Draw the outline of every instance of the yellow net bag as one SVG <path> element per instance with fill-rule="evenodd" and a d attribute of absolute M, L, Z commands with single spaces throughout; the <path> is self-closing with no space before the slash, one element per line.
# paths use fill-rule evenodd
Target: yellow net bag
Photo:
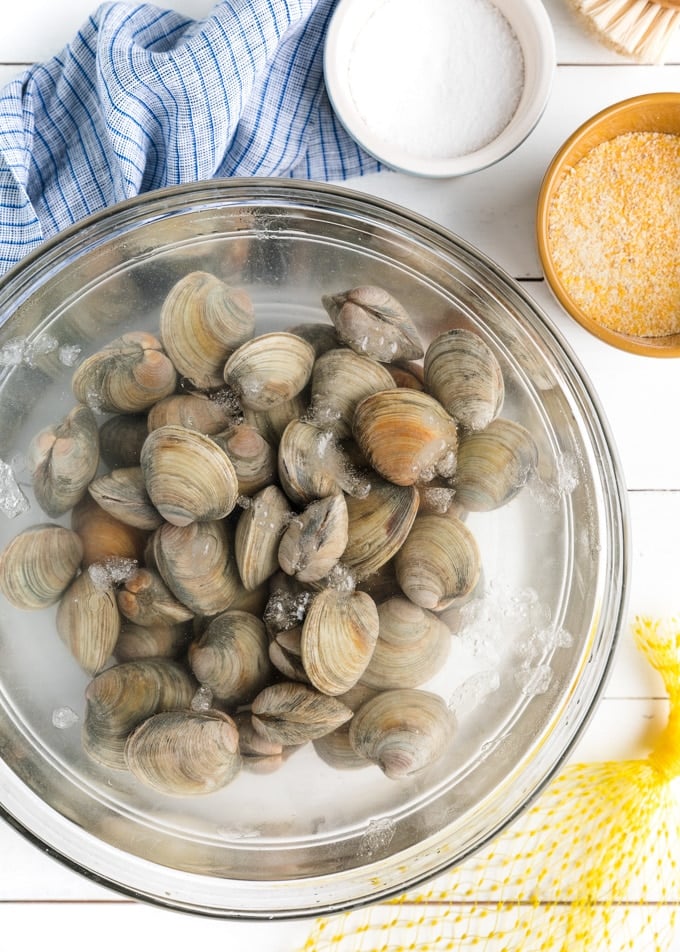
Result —
<path fill-rule="evenodd" d="M 675 929 L 680 897 L 680 621 L 636 618 L 633 628 L 638 646 L 663 679 L 671 703 L 668 724 L 646 759 L 570 765 L 555 779 L 530 810 L 494 841 L 489 848 L 421 889 L 409 892 L 396 900 L 318 921 L 302 952 L 432 952 L 480 950 L 496 952 L 603 952 L 680 949 Z"/>

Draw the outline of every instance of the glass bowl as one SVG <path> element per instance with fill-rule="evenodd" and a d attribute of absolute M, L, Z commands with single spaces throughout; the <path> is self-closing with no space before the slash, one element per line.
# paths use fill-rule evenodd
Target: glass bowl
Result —
<path fill-rule="evenodd" d="M 220 792 L 187 800 L 154 794 L 127 773 L 98 766 L 83 753 L 80 739 L 87 677 L 55 633 L 55 608 L 25 613 L 0 604 L 0 799 L 5 817 L 33 841 L 87 876 L 138 899 L 211 916 L 272 919 L 328 912 L 383 899 L 447 869 L 486 843 L 528 805 L 564 761 L 597 702 L 626 608 L 627 562 L 625 493 L 612 441 L 596 397 L 573 355 L 529 297 L 492 262 L 451 233 L 403 209 L 337 187 L 272 180 L 233 179 L 166 190 L 140 197 L 97 215 L 49 241 L 1 282 L 0 458 L 11 465 L 30 508 L 11 519 L 0 513 L 1 546 L 26 526 L 47 520 L 36 506 L 23 468 L 28 441 L 41 427 L 62 417 L 74 404 L 70 384 L 77 347 L 82 358 L 128 329 L 157 329 L 160 304 L 172 284 L 190 270 L 208 270 L 249 291 L 256 307 L 256 334 L 309 320 L 326 320 L 320 295 L 370 283 L 386 287 L 410 310 L 425 342 L 449 327 L 472 327 L 486 340 L 501 362 L 507 388 L 503 414 L 529 427 L 539 448 L 538 468 L 524 489 L 504 508 L 467 517 L 482 554 L 483 580 L 469 601 L 448 613 L 452 642 L 447 666 L 425 688 L 440 693 L 457 715 L 457 727 L 443 755 L 433 766 L 402 781 L 389 780 L 377 766 L 343 772 L 325 763 L 310 745 L 295 751 L 276 772 L 265 775 L 244 771 Z"/>

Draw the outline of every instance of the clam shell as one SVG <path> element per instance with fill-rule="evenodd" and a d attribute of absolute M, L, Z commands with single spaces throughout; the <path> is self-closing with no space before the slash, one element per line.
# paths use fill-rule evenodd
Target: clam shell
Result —
<path fill-rule="evenodd" d="M 117 414 L 104 421 L 99 429 L 100 451 L 101 457 L 110 469 L 138 467 L 142 446 L 148 434 L 147 416 L 143 414 Z"/>
<path fill-rule="evenodd" d="M 473 534 L 463 522 L 450 516 L 428 515 L 418 515 L 408 536 L 395 558 L 395 569 L 398 582 L 405 595 L 419 607 L 435 611 L 445 608 L 451 600 L 465 595 L 473 589 L 480 575 L 481 561 L 479 550 Z"/>
<path fill-rule="evenodd" d="M 75 532 L 57 525 L 43 524 L 25 529 L 11 540 L 0 554 L 0 590 L 10 603 L 19 609 L 30 610 L 42 609 L 57 602 L 73 580 L 81 563 L 83 552 L 82 544 L 79 537 Z"/>
<path fill-rule="evenodd" d="M 99 506 L 123 523 L 145 530 L 154 530 L 162 524 L 163 518 L 153 505 L 147 493 L 144 476 L 140 466 L 118 469 L 92 480 L 88 487 L 89 493 Z"/>
<path fill-rule="evenodd" d="M 401 359 L 417 359 L 423 356 L 423 350 L 417 330 L 405 308 L 385 289 L 375 286 L 361 286 L 338 294 L 322 296 L 322 302 L 332 321 L 339 339 L 358 353 L 385 362 Z"/>
<path fill-rule="evenodd" d="M 434 398 L 423 392 L 410 389 L 397 388 L 376 393 L 364 399 L 356 408 L 353 425 L 355 439 L 373 467 L 385 478 L 398 485 L 411 485 L 431 481 L 436 475 L 451 476 L 454 472 L 458 439 L 456 423 Z"/>
<path fill-rule="evenodd" d="M 149 411 L 147 425 L 149 432 L 162 426 L 173 424 L 198 431 L 206 435 L 214 435 L 235 424 L 241 415 L 236 402 L 228 391 L 224 390 L 209 394 L 203 392 L 174 394 L 159 401 Z"/>
<path fill-rule="evenodd" d="M 462 427 L 471 430 L 479 430 L 487 426 L 500 412 L 504 398 L 504 380 L 500 365 L 494 353 L 479 334 L 463 328 L 448 330 L 434 339 L 426 351 L 424 363 L 426 388 Z"/>
<path fill-rule="evenodd" d="M 355 591 L 350 593 L 327 589 L 315 595 L 308 609 L 302 626 L 301 643 L 301 656 L 304 669 L 312 685 L 325 694 L 334 695 L 343 694 L 356 684 L 368 665 L 377 640 L 379 627 L 377 608 L 371 597 L 363 592 Z"/>
<path fill-rule="evenodd" d="M 112 655 L 119 635 L 121 622 L 112 585 L 105 587 L 95 583 L 89 572 L 85 571 L 73 581 L 62 597 L 56 614 L 56 627 L 60 637 L 83 669 L 90 674 L 95 674 L 102 669 Z"/>
<path fill-rule="evenodd" d="M 251 706 L 253 728 L 262 738 L 274 743 L 279 743 L 285 747 L 300 744 L 318 738 L 335 729 L 352 717 L 351 709 L 335 698 L 327 696 L 305 685 L 291 682 L 280 682 L 264 689 L 254 700 Z"/>
<path fill-rule="evenodd" d="M 152 431 L 143 445 L 140 461 L 148 494 L 156 508 L 167 522 L 177 526 L 185 526 L 194 521 L 211 521 L 222 518 L 233 510 L 238 494 L 238 484 L 233 465 L 224 451 L 209 437 L 195 431 L 169 424 Z"/>
<path fill-rule="evenodd" d="M 121 769 L 125 769 L 124 748 L 127 737 L 137 725 L 155 713 L 163 711 L 188 708 L 196 690 L 196 682 L 183 665 L 168 659 L 156 658 L 131 661 L 108 668 L 96 676 L 88 685 L 85 692 L 86 706 L 82 732 L 82 741 L 85 750 L 91 758 L 106 766 Z"/>
<path fill-rule="evenodd" d="M 418 689 L 404 688 L 382 692 L 361 706 L 354 716 L 349 728 L 349 739 L 354 751 L 378 765 L 388 778 L 399 779 L 416 774 L 436 761 L 445 751 L 455 730 L 455 718 L 439 695 Z"/>
<path fill-rule="evenodd" d="M 346 498 L 348 514 L 348 542 L 342 558 L 344 564 L 362 579 L 370 577 L 390 560 L 400 548 L 410 531 L 418 511 L 418 493 L 414 486 L 402 487 L 375 477 L 371 482 L 370 492 L 363 498 Z"/>
<path fill-rule="evenodd" d="M 85 494 L 89 483 L 95 475 L 99 461 L 99 440 L 96 418 L 88 406 L 78 405 L 58 424 L 43 429 L 32 439 L 28 449 L 28 463 L 32 476 L 34 494 L 39 505 L 48 516 L 55 518 L 70 510 Z"/>
<path fill-rule="evenodd" d="M 270 659 L 275 668 L 288 680 L 309 684 L 310 682 L 302 663 L 301 654 L 301 644 L 302 626 L 295 627 L 278 632 L 274 638 L 270 641 L 268 650 Z"/>
<path fill-rule="evenodd" d="M 352 496 L 362 496 L 370 489 L 370 482 L 354 470 L 349 460 L 333 437 L 330 431 L 321 429 L 311 423 L 295 420 L 287 426 L 281 438 L 278 451 L 278 473 L 280 483 L 289 499 L 296 505 L 303 506 L 314 500 L 334 495 L 343 491 Z"/>
<path fill-rule="evenodd" d="M 241 761 L 238 749 L 238 731 L 232 719 L 221 711 L 211 710 L 204 712 L 182 711 L 163 712 L 152 716 L 135 728 L 126 741 L 124 754 L 126 766 L 140 782 L 166 795 L 180 797 L 210 794 L 226 786 L 239 772 Z"/>
<path fill-rule="evenodd" d="M 325 577 L 338 562 L 346 548 L 348 537 L 348 510 L 343 493 L 310 503 L 303 512 L 289 523 L 282 536 L 278 550 L 278 562 L 282 569 L 302 582 L 316 581 Z"/>
<path fill-rule="evenodd" d="M 224 386 L 223 369 L 226 360 L 235 349 L 252 336 L 256 322 L 251 299 L 245 291 L 230 287 L 215 276 L 202 271 L 194 271 L 182 278 L 172 287 L 163 304 L 160 317 L 160 335 L 164 346 L 179 374 L 190 381 L 198 389 L 212 389 Z"/>
<path fill-rule="evenodd" d="M 519 423 L 498 416 L 482 431 L 468 433 L 461 438 L 458 461 L 458 469 L 453 480 L 457 503 L 469 511 L 490 511 L 507 503 L 519 493 L 538 464 L 538 450 L 532 434 Z"/>
<path fill-rule="evenodd" d="M 321 425 L 327 425 L 339 440 L 351 436 L 353 418 L 356 407 L 360 401 L 374 392 L 395 388 L 394 380 L 388 369 L 373 359 L 359 355 L 350 349 L 344 348 L 328 351 L 316 360 L 311 379 L 311 402 L 313 419 Z"/>
<path fill-rule="evenodd" d="M 370 761 L 354 750 L 350 743 L 349 736 L 350 719 L 335 730 L 317 739 L 312 742 L 317 755 L 326 763 L 335 769 L 350 770 L 363 768 L 371 765 Z M 368 700 L 376 695 L 375 691 L 359 683 L 337 699 L 356 712 Z"/>
<path fill-rule="evenodd" d="M 256 411 L 265 411 L 276 405 L 290 401 L 303 390 L 310 378 L 315 358 L 314 348 L 298 335 L 282 332 L 274 332 L 259 336 L 241 345 L 228 359 L 224 368 L 224 379 L 239 395 L 242 405 Z"/>
<path fill-rule="evenodd" d="M 72 388 L 75 396 L 81 402 L 96 411 L 114 413 L 139 413 L 173 392 L 177 383 L 177 375 L 174 367 L 157 338 L 147 332 L 129 332 L 116 339 L 81 363 L 72 377 Z"/>
<path fill-rule="evenodd" d="M 93 564 L 105 562 L 109 559 L 127 559 L 139 562 L 143 560 L 149 532 L 122 522 L 100 507 L 91 496 L 87 495 L 73 508 L 71 516 L 71 526 L 81 540 L 83 548 L 83 567 L 86 568 Z"/>
<path fill-rule="evenodd" d="M 251 503 L 240 515 L 236 527 L 234 545 L 235 558 L 241 581 L 247 590 L 255 590 L 278 569 L 278 550 L 281 537 L 290 518 L 290 508 L 286 496 L 275 484 L 261 490 L 252 498 Z"/>
<path fill-rule="evenodd" d="M 338 348 L 340 345 L 336 332 L 332 324 L 321 322 L 304 322 L 285 329 L 287 333 L 294 334 L 302 338 L 310 344 L 313 348 L 317 359 L 323 354 L 331 349 Z"/>
<path fill-rule="evenodd" d="M 190 665 L 197 680 L 211 690 L 214 697 L 225 703 L 233 706 L 250 702 L 271 680 L 273 671 L 268 652 L 269 639 L 263 622 L 254 615 L 241 611 L 230 610 L 220 614 L 213 619 L 199 638 L 190 645 L 188 655 Z"/>
<path fill-rule="evenodd" d="M 306 388 L 290 400 L 276 405 L 266 410 L 257 411 L 244 407 L 244 421 L 255 428 L 270 445 L 277 447 L 286 428 L 291 421 L 298 420 L 304 416 L 308 407 L 308 394 Z"/>
<path fill-rule="evenodd" d="M 178 658 L 184 651 L 187 646 L 191 633 L 185 624 L 157 624 L 150 626 L 143 626 L 128 622 L 123 622 L 113 653 L 119 663 L 135 660 L 160 657 L 169 658 Z"/>
<path fill-rule="evenodd" d="M 116 596 L 119 609 L 122 615 L 135 624 L 148 627 L 161 624 L 174 625 L 191 620 L 193 612 L 174 597 L 158 573 L 146 568 L 139 568 L 126 580 Z"/>
<path fill-rule="evenodd" d="M 214 435 L 215 441 L 224 451 L 232 462 L 238 483 L 238 491 L 240 495 L 251 496 L 275 481 L 277 470 L 277 451 L 264 438 L 256 428 L 245 422 Z"/>

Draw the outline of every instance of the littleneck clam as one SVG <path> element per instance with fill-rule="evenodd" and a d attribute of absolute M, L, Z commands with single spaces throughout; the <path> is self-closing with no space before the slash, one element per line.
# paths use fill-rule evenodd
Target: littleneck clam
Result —
<path fill-rule="evenodd" d="M 149 532 L 121 521 L 98 505 L 90 495 L 86 494 L 73 509 L 71 515 L 71 526 L 80 538 L 83 548 L 83 567 L 86 568 L 93 564 L 104 562 L 108 559 L 129 559 L 142 562 Z"/>
<path fill-rule="evenodd" d="M 161 624 L 174 625 L 191 620 L 193 612 L 174 597 L 157 572 L 146 568 L 138 568 L 124 583 L 117 593 L 117 604 L 122 615 L 135 624 L 148 627 Z"/>
<path fill-rule="evenodd" d="M 356 472 L 330 431 L 322 429 L 311 423 L 295 420 L 288 425 L 281 438 L 278 453 L 278 474 L 282 488 L 295 505 L 303 506 L 315 499 L 327 497 L 343 491 L 352 496 L 363 496 L 370 490 L 370 481 Z"/>
<path fill-rule="evenodd" d="M 120 629 L 121 622 L 113 586 L 102 586 L 96 583 L 89 571 L 85 571 L 76 578 L 65 592 L 59 604 L 56 619 L 57 631 L 71 653 L 85 671 L 93 675 L 102 669 L 113 653 Z"/>
<path fill-rule="evenodd" d="M 120 632 L 113 652 L 114 656 L 119 663 L 147 658 L 178 658 L 187 646 L 190 636 L 190 632 L 185 624 L 157 624 L 150 626 L 143 626 L 124 621 L 121 626 Z"/>
<path fill-rule="evenodd" d="M 99 506 L 123 523 L 145 530 L 154 530 L 162 524 L 163 518 L 150 500 L 147 492 L 143 472 L 139 466 L 114 470 L 91 481 L 87 489 Z"/>
<path fill-rule="evenodd" d="M 464 328 L 456 328 L 443 333 L 436 337 L 427 348 L 424 361 L 425 381 L 428 390 L 442 405 L 447 412 L 465 429 L 480 430 L 487 426 L 499 413 L 504 399 L 504 380 L 501 368 L 496 356 L 480 335 Z"/>
<path fill-rule="evenodd" d="M 251 705 L 252 723 L 256 732 L 266 740 L 288 746 L 292 746 L 318 738 L 335 729 L 352 717 L 352 710 L 334 697 L 327 696 L 312 688 L 302 684 L 290 682 L 279 682 L 266 688 L 258 694 Z"/>
<path fill-rule="evenodd" d="M 185 526 L 194 521 L 210 521 L 223 518 L 233 510 L 238 494 L 238 483 L 234 467 L 226 453 L 208 436 L 178 425 L 168 424 L 152 431 L 143 445 L 140 462 L 148 494 L 156 508 L 166 521 L 177 526 Z"/>
<path fill-rule="evenodd" d="M 339 338 L 356 352 L 383 362 L 390 362 L 400 359 L 417 359 L 423 356 L 423 350 L 415 325 L 402 305 L 385 289 L 374 286 L 360 286 L 338 294 L 322 296 L 322 302 L 334 325 Z"/>
<path fill-rule="evenodd" d="M 81 540 L 75 532 L 57 525 L 42 524 L 25 529 L 10 541 L 0 554 L 0 591 L 15 607 L 25 610 L 41 609 L 56 603 L 61 597 L 75 576 L 82 560 L 83 550 Z"/>
<path fill-rule="evenodd" d="M 266 410 L 254 410 L 244 407 L 244 421 L 254 427 L 270 445 L 277 447 L 288 424 L 303 417 L 306 413 L 308 408 L 308 401 L 307 388 L 289 400 L 272 406 Z"/>
<path fill-rule="evenodd" d="M 523 488 L 538 462 L 538 448 L 532 435 L 524 426 L 512 420 L 498 416 L 484 430 L 465 434 L 460 440 L 458 469 L 453 481 L 457 502 L 469 511 L 490 511 L 508 503 Z"/>
<path fill-rule="evenodd" d="M 138 466 L 142 447 L 148 433 L 147 414 L 124 414 L 113 415 L 103 422 L 99 430 L 100 456 L 111 469 L 133 467 Z"/>
<path fill-rule="evenodd" d="M 32 474 L 34 494 L 38 503 L 46 514 L 55 519 L 69 510 L 85 495 L 88 485 L 96 473 L 99 461 L 99 437 L 96 419 L 92 411 L 86 406 L 79 404 L 58 424 L 41 430 L 31 441 L 28 451 L 28 463 Z"/>
<path fill-rule="evenodd" d="M 230 287 L 214 275 L 201 271 L 195 271 L 186 275 L 173 286 L 163 304 L 160 317 L 160 334 L 163 345 L 180 375 L 188 380 L 198 389 L 215 389 L 224 386 L 223 369 L 226 359 L 235 349 L 252 336 L 255 324 L 255 317 L 251 299 L 246 291 Z"/>
<path fill-rule="evenodd" d="M 278 551 L 281 537 L 290 519 L 290 507 L 287 498 L 277 485 L 273 484 L 257 492 L 252 498 L 250 504 L 240 515 L 236 527 L 234 543 L 235 558 L 241 580 L 247 590 L 254 590 L 279 568 Z"/>
<path fill-rule="evenodd" d="M 311 380 L 311 410 L 314 422 L 328 426 L 339 440 L 350 436 L 355 408 L 362 399 L 373 393 L 395 387 L 395 383 L 388 369 L 377 361 L 358 354 L 349 348 L 336 348 L 325 353 L 316 359 Z"/>
<path fill-rule="evenodd" d="M 301 648 L 302 625 L 292 628 L 277 632 L 274 638 L 269 643 L 269 657 L 274 666 L 287 680 L 305 683 L 311 683 L 302 663 Z"/>
<path fill-rule="evenodd" d="M 239 417 L 239 410 L 231 393 L 226 389 L 209 393 L 202 392 L 173 394 L 155 404 L 149 411 L 147 422 L 149 432 L 167 424 L 175 424 L 190 429 L 194 429 L 206 435 L 212 435 L 221 432 L 236 422 Z"/>
<path fill-rule="evenodd" d="M 399 486 L 377 477 L 373 477 L 369 494 L 361 498 L 346 497 L 348 515 L 348 542 L 342 557 L 343 563 L 361 578 L 370 577 L 394 556 L 408 535 L 418 512 L 418 493 L 414 486 Z"/>
<path fill-rule="evenodd" d="M 287 327 L 286 331 L 301 337 L 313 347 L 317 359 L 328 350 L 340 347 L 340 344 L 336 332 L 331 323 L 316 322 L 305 322 L 292 326 Z"/>
<path fill-rule="evenodd" d="M 177 382 L 177 374 L 175 368 L 155 336 L 142 331 L 127 333 L 116 339 L 84 361 L 75 371 L 72 384 L 74 394 L 79 401 L 97 411 L 115 413 L 137 413 L 147 409 L 159 400 L 174 392 Z"/>
<path fill-rule="evenodd" d="M 225 452 L 231 461 L 237 478 L 239 495 L 251 496 L 274 482 L 277 469 L 277 454 L 275 449 L 269 444 L 255 427 L 243 422 L 212 436 L 214 440 Z"/>
<path fill-rule="evenodd" d="M 420 689 L 405 688 L 383 691 L 360 707 L 349 725 L 349 740 L 355 751 L 378 765 L 389 778 L 398 779 L 413 775 L 433 763 L 443 752 L 450 741 L 455 729 L 455 718 L 440 696 Z"/>
<path fill-rule="evenodd" d="M 456 423 L 434 398 L 423 392 L 402 388 L 375 393 L 365 398 L 356 408 L 353 425 L 355 439 L 373 467 L 386 479 L 398 485 L 411 485 L 430 481 L 437 475 L 449 477 L 455 472 L 458 436 Z"/>
<path fill-rule="evenodd" d="M 278 560 L 282 569 L 302 582 L 318 581 L 328 574 L 340 559 L 346 547 L 348 538 L 348 512 L 344 494 L 341 493 L 310 503 L 300 515 L 290 521 L 281 538 L 278 550 Z"/>
<path fill-rule="evenodd" d="M 222 788 L 235 777 L 242 765 L 238 749 L 239 733 L 231 717 L 221 711 L 210 710 L 205 712 L 185 711 L 162 712 L 152 716 L 135 728 L 126 741 L 124 752 L 125 764 L 135 777 L 146 785 L 166 795 L 181 797 L 210 794 Z"/>
<path fill-rule="evenodd" d="M 255 411 L 265 411 L 276 405 L 290 401 L 304 389 L 311 375 L 315 357 L 314 349 L 307 342 L 297 335 L 284 332 L 274 332 L 256 337 L 240 346 L 228 359 L 224 368 L 224 380 L 238 394 L 243 406 Z"/>
<path fill-rule="evenodd" d="M 199 639 L 195 640 L 189 647 L 189 663 L 197 680 L 211 690 L 215 698 L 233 707 L 249 702 L 271 681 L 273 671 L 268 652 L 268 636 L 263 622 L 251 613 L 235 610 L 228 610 L 214 617 Z"/>

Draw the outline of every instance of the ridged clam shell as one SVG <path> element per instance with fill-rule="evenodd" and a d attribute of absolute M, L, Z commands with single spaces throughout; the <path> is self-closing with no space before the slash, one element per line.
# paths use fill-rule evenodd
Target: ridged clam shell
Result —
<path fill-rule="evenodd" d="M 122 522 L 141 529 L 154 530 L 162 524 L 163 518 L 152 503 L 147 492 L 143 472 L 139 466 L 114 470 L 91 481 L 88 488 L 90 494 L 100 507 Z"/>
<path fill-rule="evenodd" d="M 326 763 L 335 769 L 352 770 L 364 768 L 372 765 L 370 761 L 353 749 L 349 740 L 349 733 L 350 719 L 335 730 L 317 739 L 312 742 L 317 755 Z M 375 691 L 359 683 L 349 691 L 337 698 L 354 711 L 358 710 L 366 701 L 375 696 Z"/>
<path fill-rule="evenodd" d="M 62 640 L 83 669 L 91 675 L 100 671 L 112 655 L 119 635 L 121 622 L 113 587 L 104 587 L 97 584 L 86 570 L 74 580 L 62 597 L 56 614 L 56 628 Z"/>
<path fill-rule="evenodd" d="M 173 365 L 157 338 L 147 332 L 129 332 L 116 339 L 81 363 L 73 375 L 72 388 L 77 400 L 95 410 L 113 413 L 136 413 L 145 410 L 174 391 L 177 383 L 177 375 Z"/>
<path fill-rule="evenodd" d="M 11 540 L 0 554 L 0 591 L 15 607 L 26 610 L 42 609 L 57 602 L 72 581 L 78 570 L 83 554 L 82 543 L 75 532 L 57 525 L 43 524 L 25 529 Z"/>
<path fill-rule="evenodd" d="M 457 502 L 469 511 L 490 511 L 507 503 L 521 490 L 538 464 L 538 450 L 532 434 L 520 423 L 498 416 L 484 430 L 466 434 L 460 439 L 458 469 L 453 481 Z"/>
<path fill-rule="evenodd" d="M 334 495 L 343 491 L 352 496 L 364 496 L 370 487 L 370 482 L 356 472 L 331 433 L 307 422 L 295 420 L 288 425 L 281 438 L 278 451 L 278 474 L 281 485 L 289 499 L 296 505 L 303 506 L 314 500 Z"/>
<path fill-rule="evenodd" d="M 228 610 L 213 619 L 200 637 L 190 645 L 188 655 L 190 665 L 197 680 L 209 688 L 217 699 L 232 706 L 250 702 L 267 684 L 272 678 L 273 671 L 268 652 L 269 639 L 263 622 L 254 615 L 242 611 Z"/>
<path fill-rule="evenodd" d="M 414 486 L 402 487 L 378 478 L 372 478 L 370 492 L 363 498 L 346 498 L 348 514 L 348 542 L 342 558 L 344 564 L 362 579 L 371 576 L 390 560 L 399 549 L 408 535 L 418 512 L 418 493 Z"/>
<path fill-rule="evenodd" d="M 332 324 L 320 322 L 305 322 L 285 328 L 286 332 L 294 334 L 301 337 L 313 347 L 317 359 L 323 354 L 329 350 L 340 347 L 336 332 Z"/>
<path fill-rule="evenodd" d="M 104 562 L 108 559 L 130 559 L 139 562 L 143 560 L 149 532 L 122 522 L 100 507 L 87 493 L 74 507 L 71 514 L 71 526 L 81 540 L 83 547 L 83 558 L 82 562 L 84 569 L 94 564 Z"/>
<path fill-rule="evenodd" d="M 318 581 L 327 575 L 340 559 L 346 547 L 348 538 L 348 512 L 344 494 L 336 495 L 310 503 L 302 513 L 289 522 L 281 538 L 278 550 L 278 562 L 282 569 L 302 582 Z"/>
<path fill-rule="evenodd" d="M 183 653 L 187 646 L 190 636 L 190 630 L 186 624 L 157 624 L 150 626 L 143 626 L 123 621 L 113 654 L 119 663 L 148 658 L 177 658 Z"/>
<path fill-rule="evenodd" d="M 356 352 L 384 362 L 400 359 L 417 359 L 423 356 L 423 350 L 416 327 L 403 306 L 386 289 L 369 285 L 354 288 L 338 294 L 322 296 L 322 302 L 334 325 L 339 338 Z"/>
<path fill-rule="evenodd" d="M 353 425 L 354 437 L 371 464 L 383 477 L 398 485 L 411 485 L 429 481 L 437 475 L 450 476 L 454 473 L 458 439 L 456 423 L 436 400 L 424 392 L 401 388 L 371 394 L 356 407 Z"/>
<path fill-rule="evenodd" d="M 196 430 L 206 435 L 213 435 L 222 431 L 236 422 L 239 416 L 238 406 L 227 391 L 208 394 L 202 392 L 174 394 L 156 403 L 149 411 L 147 422 L 148 432 L 165 425 L 173 424 Z"/>
<path fill-rule="evenodd" d="M 406 688 L 384 691 L 361 706 L 354 716 L 349 728 L 349 740 L 355 751 L 378 765 L 389 779 L 398 779 L 415 774 L 432 764 L 444 753 L 455 729 L 454 716 L 439 695 L 418 689 Z"/>
<path fill-rule="evenodd" d="M 185 526 L 194 521 L 210 521 L 223 518 L 233 510 L 238 494 L 238 483 L 234 467 L 226 453 L 208 436 L 180 426 L 170 424 L 152 431 L 143 445 L 140 462 L 148 494 L 153 504 L 167 522 L 177 526 Z"/>
<path fill-rule="evenodd" d="M 84 749 L 96 761 L 110 767 L 121 769 L 125 768 L 124 749 L 127 737 L 137 725 L 155 713 L 162 711 L 189 708 L 197 686 L 195 680 L 183 665 L 168 659 L 155 658 L 131 661 L 108 668 L 96 676 L 88 685 L 85 693 L 86 707 L 83 723 L 82 738 Z"/>
<path fill-rule="evenodd" d="M 401 597 L 393 597 L 378 606 L 379 634 L 372 657 L 360 680 L 361 684 L 379 690 L 410 687 L 416 687 L 426 682 L 442 668 L 449 654 L 451 643 L 451 635 L 447 626 L 434 614 Z"/>
<path fill-rule="evenodd" d="M 201 615 L 212 615 L 228 609 L 239 592 L 239 580 L 230 540 L 223 521 L 193 523 L 185 527 L 178 527 L 167 523 L 160 527 L 152 537 L 152 547 L 153 559 L 162 578 L 175 597 L 195 613 Z"/>
<path fill-rule="evenodd" d="M 269 657 L 275 668 L 288 680 L 310 684 L 309 679 L 304 669 L 301 656 L 301 645 L 302 625 L 278 632 L 269 644 Z"/>
<path fill-rule="evenodd" d="M 122 615 L 135 624 L 148 627 L 160 624 L 178 624 L 192 619 L 193 612 L 176 599 L 157 572 L 146 568 L 138 568 L 124 583 L 116 595 L 118 607 Z"/>
<path fill-rule="evenodd" d="M 239 495 L 251 496 L 275 481 L 277 470 L 277 453 L 275 448 L 268 443 L 256 428 L 244 422 L 219 433 L 213 437 L 215 441 L 225 452 L 231 461 L 235 471 L 238 483 Z"/>
<path fill-rule="evenodd" d="M 182 278 L 172 287 L 163 304 L 160 317 L 160 335 L 164 346 L 179 374 L 190 381 L 198 389 L 213 389 L 223 386 L 223 368 L 226 360 L 235 349 L 252 336 L 255 325 L 255 317 L 250 297 L 244 290 L 232 288 L 213 275 L 202 271 L 194 271 Z"/>
<path fill-rule="evenodd" d="M 256 337 L 241 345 L 228 359 L 224 368 L 224 379 L 239 395 L 242 405 L 256 411 L 267 410 L 275 405 L 288 402 L 304 389 L 310 378 L 315 358 L 314 348 L 298 335 L 282 332 L 273 332 Z"/>
<path fill-rule="evenodd" d="M 148 433 L 147 414 L 117 414 L 104 421 L 99 429 L 100 455 L 110 469 L 134 467 L 138 466 L 142 447 Z"/>
<path fill-rule="evenodd" d="M 264 689 L 254 700 L 251 706 L 253 728 L 259 735 L 270 742 L 279 743 L 285 747 L 300 744 L 318 738 L 335 729 L 352 717 L 351 709 L 335 698 L 330 697 L 302 684 L 290 682 L 280 682 Z"/>
<path fill-rule="evenodd" d="M 39 505 L 48 516 L 56 518 L 71 509 L 85 494 L 89 483 L 95 475 L 99 461 L 99 439 L 96 418 L 88 406 L 78 405 L 58 424 L 43 429 L 32 439 L 28 449 L 28 464 L 32 474 L 34 494 Z"/>
<path fill-rule="evenodd" d="M 252 497 L 250 505 L 240 514 L 236 527 L 234 545 L 235 558 L 241 581 L 246 589 L 254 590 L 279 569 L 278 550 L 281 537 L 290 518 L 290 507 L 286 496 L 275 484 L 261 490 Z"/>
<path fill-rule="evenodd" d="M 354 412 L 359 402 L 370 394 L 395 387 L 395 383 L 388 369 L 373 359 L 362 356 L 347 347 L 328 351 L 316 360 L 311 379 L 311 403 L 314 420 L 329 427 L 339 440 L 351 436 Z"/>
<path fill-rule="evenodd" d="M 140 782 L 166 795 L 180 797 L 210 794 L 226 786 L 239 772 L 241 760 L 238 750 L 238 731 L 232 719 L 221 711 L 212 710 L 205 712 L 181 711 L 165 712 L 154 715 L 135 728 L 127 740 L 125 747 L 125 764 Z"/>
<path fill-rule="evenodd" d="M 447 331 L 435 338 L 427 349 L 424 362 L 425 382 L 428 390 L 461 426 L 470 430 L 479 430 L 487 426 L 500 412 L 504 398 L 504 380 L 500 365 L 494 353 L 478 333 L 462 328 Z"/>
<path fill-rule="evenodd" d="M 301 643 L 301 656 L 304 669 L 310 681 L 319 691 L 329 695 L 343 694 L 356 684 L 368 665 L 377 640 L 379 627 L 377 608 L 371 597 L 362 591 L 342 592 L 332 589 L 327 589 L 315 595 L 308 609 L 302 626 Z"/>
<path fill-rule="evenodd" d="M 244 420 L 256 429 L 270 445 L 277 447 L 286 428 L 291 421 L 298 420 L 304 416 L 308 407 L 308 393 L 306 388 L 290 400 L 276 405 L 266 410 L 257 411 L 244 407 Z"/>
<path fill-rule="evenodd" d="M 408 536 L 395 558 L 395 567 L 397 579 L 404 594 L 419 607 L 431 610 L 442 610 L 453 599 L 465 595 L 473 589 L 480 575 L 481 561 L 477 543 L 471 531 L 462 521 L 448 516 L 422 515 L 417 517 Z"/>

